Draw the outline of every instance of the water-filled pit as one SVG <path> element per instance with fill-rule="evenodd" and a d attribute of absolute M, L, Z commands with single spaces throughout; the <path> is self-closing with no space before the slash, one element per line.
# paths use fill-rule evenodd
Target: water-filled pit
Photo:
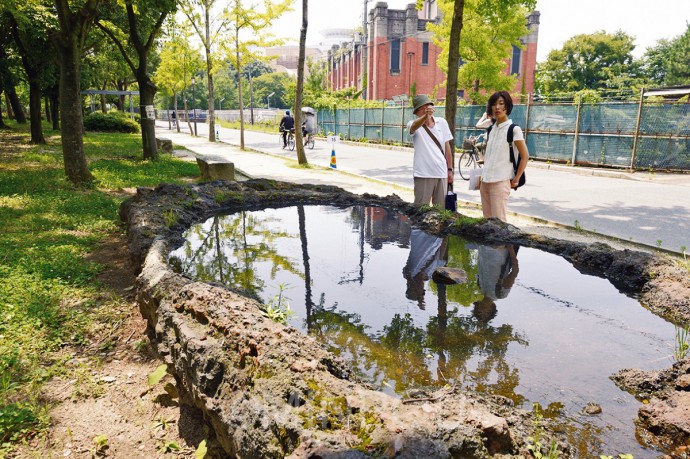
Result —
<path fill-rule="evenodd" d="M 288 303 L 292 312 L 288 323 L 315 337 L 333 352 L 347 360 L 358 376 L 383 392 L 405 398 L 429 388 L 458 385 L 486 394 L 500 395 L 529 410 L 538 402 L 544 415 L 558 417 L 579 457 L 632 453 L 636 458 L 655 457 L 659 452 L 646 448 L 636 437 L 633 423 L 640 403 L 616 387 L 608 377 L 623 368 L 662 369 L 672 362 L 675 327 L 620 292 L 605 279 L 582 274 L 563 258 L 531 248 L 506 245 L 483 246 L 467 242 L 457 236 L 439 238 L 412 227 L 405 217 L 378 207 L 296 206 L 215 216 L 187 230 L 185 243 L 169 255 L 173 266 L 195 280 L 217 282 L 258 297 L 263 303 Z M 462 268 L 467 274 L 467 282 L 452 285 L 438 284 L 430 279 L 435 267 Z M 601 405 L 602 414 L 581 414 L 588 403 Z"/>

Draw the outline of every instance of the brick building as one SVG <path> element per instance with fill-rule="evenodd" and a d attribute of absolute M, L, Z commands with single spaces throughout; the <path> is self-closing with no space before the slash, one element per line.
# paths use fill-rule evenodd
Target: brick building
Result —
<path fill-rule="evenodd" d="M 407 5 L 405 10 L 389 10 L 386 2 L 378 2 L 369 12 L 368 19 L 367 76 L 366 98 L 374 100 L 389 99 L 410 93 L 411 86 L 416 83 L 416 93 L 432 94 L 437 87 L 436 98 L 445 98 L 445 74 L 436 64 L 441 49 L 432 42 L 432 33 L 427 30 L 427 23 L 439 21 L 439 11 L 435 0 L 426 0 L 421 11 L 416 11 L 414 3 Z M 355 87 L 359 90 L 362 86 L 362 63 L 363 37 L 356 34 L 351 42 L 333 46 L 328 53 L 329 82 L 333 90 Z M 505 72 L 519 75 L 513 92 L 533 93 L 536 61 L 539 21 L 539 12 L 534 11 L 527 18 L 530 33 L 521 39 L 525 49 L 514 47 L 511 58 L 506 61 Z M 462 89 L 458 96 L 464 97 Z"/>

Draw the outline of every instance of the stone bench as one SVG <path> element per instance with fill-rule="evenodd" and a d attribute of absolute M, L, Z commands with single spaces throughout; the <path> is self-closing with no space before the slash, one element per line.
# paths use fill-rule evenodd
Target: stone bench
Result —
<path fill-rule="evenodd" d="M 201 176 L 203 180 L 214 180 L 218 179 L 235 181 L 235 170 L 234 163 L 225 159 L 216 157 L 197 157 L 196 160 L 200 170 Z"/>
<path fill-rule="evenodd" d="M 166 153 L 172 153 L 173 149 L 173 144 L 171 139 L 166 138 L 162 138 L 156 137 L 156 139 L 157 149 Z"/>

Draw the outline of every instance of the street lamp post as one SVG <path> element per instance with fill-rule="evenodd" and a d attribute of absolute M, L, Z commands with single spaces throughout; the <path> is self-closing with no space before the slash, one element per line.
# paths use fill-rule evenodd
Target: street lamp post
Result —
<path fill-rule="evenodd" d="M 274 95 L 276 93 L 274 92 L 270 93 L 267 97 L 267 109 L 270 109 L 270 97 Z"/>
<path fill-rule="evenodd" d="M 191 80 L 192 86 L 192 94 L 193 98 L 192 103 L 194 122 L 194 135 L 198 137 L 197 128 L 197 121 L 195 103 L 195 79 L 193 76 Z"/>
<path fill-rule="evenodd" d="M 219 101 L 219 111 L 222 110 L 222 103 L 225 99 L 226 98 L 221 98 Z"/>

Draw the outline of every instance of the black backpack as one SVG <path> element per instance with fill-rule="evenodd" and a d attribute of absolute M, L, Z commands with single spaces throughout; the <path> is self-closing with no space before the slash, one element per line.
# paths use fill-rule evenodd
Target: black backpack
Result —
<path fill-rule="evenodd" d="M 508 129 L 507 137 L 507 141 L 509 145 L 510 160 L 513 165 L 514 172 L 516 173 L 518 169 L 520 162 L 520 155 L 517 155 L 517 161 L 514 153 L 513 144 L 513 131 L 516 125 L 515 124 L 511 124 Z M 520 178 L 517 185 L 514 189 L 516 189 L 522 186 L 526 183 L 526 174 L 524 170 Z M 489 134 L 493 127 L 493 125 L 487 128 L 487 141 L 488 143 Z"/>

